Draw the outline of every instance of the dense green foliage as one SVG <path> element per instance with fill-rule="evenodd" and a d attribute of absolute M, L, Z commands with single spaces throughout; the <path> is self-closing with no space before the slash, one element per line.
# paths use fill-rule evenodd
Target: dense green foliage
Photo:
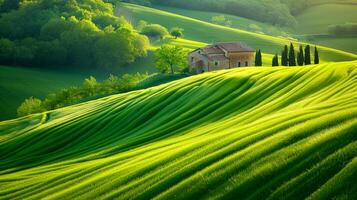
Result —
<path fill-rule="evenodd" d="M 296 66 L 296 58 L 294 46 L 291 42 L 288 55 L 288 62 L 289 66 Z"/>
<path fill-rule="evenodd" d="M 230 27 L 232 26 L 232 21 L 227 19 L 226 18 L 224 15 L 216 15 L 218 16 L 214 16 L 211 18 L 211 22 L 215 24 L 222 25 Z"/>
<path fill-rule="evenodd" d="M 303 66 L 304 64 L 304 57 L 305 59 L 303 48 L 301 44 L 299 47 L 299 50 L 297 54 L 297 62 L 298 66 Z"/>
<path fill-rule="evenodd" d="M 59 92 L 51 93 L 42 101 L 39 99 L 35 99 L 31 97 L 25 100 L 19 107 L 17 111 L 19 117 L 27 115 L 44 111 L 51 110 L 75 104 L 88 100 L 119 93 L 127 92 L 136 88 L 139 83 L 150 76 L 147 74 L 141 74 L 137 73 L 132 75 L 126 74 L 119 78 L 117 76 L 111 75 L 105 80 L 101 82 L 98 82 L 97 79 L 92 76 L 88 78 L 84 79 L 82 86 L 74 86 L 60 90 Z"/>
<path fill-rule="evenodd" d="M 262 53 L 260 49 L 256 51 L 255 56 L 255 66 L 262 66 L 262 62 L 263 64 L 262 59 Z"/>
<path fill-rule="evenodd" d="M 20 106 L 17 110 L 18 117 L 19 116 L 25 116 L 34 113 L 39 113 L 45 111 L 45 110 L 44 106 L 41 100 L 36 98 L 31 97 L 27 99 L 20 105 Z"/>
<path fill-rule="evenodd" d="M 281 54 L 281 62 L 282 66 L 288 66 L 288 46 L 286 45 L 284 45 L 284 48 Z"/>
<path fill-rule="evenodd" d="M 304 61 L 305 65 L 310 65 L 311 63 L 311 54 L 310 45 L 306 45 L 305 49 L 304 50 Z"/>
<path fill-rule="evenodd" d="M 356 36 L 357 34 L 357 23 L 344 23 L 346 24 L 331 25 L 328 27 L 329 31 L 330 34 L 338 36 L 342 36 L 347 35 L 347 36 L 354 35 Z"/>
<path fill-rule="evenodd" d="M 152 88 L 108 97 L 86 103 L 10 121 L 0 122 L 0 199 L 204 199 L 278 199 L 283 197 L 287 199 L 356 199 L 357 177 L 357 99 L 357 62 L 324 64 L 317 66 L 287 68 L 277 67 L 242 68 L 202 74 Z"/>
<path fill-rule="evenodd" d="M 320 62 L 319 53 L 317 48 L 315 45 L 314 52 L 314 64 L 319 64 Z"/>
<path fill-rule="evenodd" d="M 90 67 L 103 67 L 108 68 L 119 67 L 132 62 L 138 57 L 145 56 L 148 45 L 148 41 L 146 37 L 136 33 L 125 19 L 113 16 L 113 8 L 111 3 L 105 3 L 101 0 L 42 0 L 28 1 L 22 0 L 19 9 L 3 9 L 0 14 L 0 64 L 31 66 L 61 66 L 68 65 Z"/>
<path fill-rule="evenodd" d="M 171 36 L 172 36 L 176 39 L 180 37 L 181 37 L 185 36 L 183 35 L 184 29 L 183 29 L 179 27 L 173 27 L 170 31 Z"/>
<path fill-rule="evenodd" d="M 275 54 L 272 60 L 272 66 L 279 66 L 279 58 L 277 54 Z"/>
<path fill-rule="evenodd" d="M 138 31 L 140 31 L 140 33 L 154 39 L 162 39 L 166 36 L 169 35 L 168 29 L 158 24 L 149 24 L 146 22 L 142 20 L 141 20 L 138 25 L 137 28 Z"/>
<path fill-rule="evenodd" d="M 188 66 L 187 54 L 188 54 L 187 50 L 186 50 L 179 46 L 165 45 L 164 45 L 155 51 L 155 66 L 161 71 L 159 72 L 166 73 L 171 72 L 171 75 L 172 74 L 176 73 L 174 71 L 176 67 L 176 69 L 185 70 Z"/>

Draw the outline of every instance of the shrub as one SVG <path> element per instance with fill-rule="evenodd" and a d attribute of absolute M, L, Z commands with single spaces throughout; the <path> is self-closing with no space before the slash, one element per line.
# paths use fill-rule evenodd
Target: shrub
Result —
<path fill-rule="evenodd" d="M 217 16 L 213 16 L 211 19 L 212 23 L 215 23 L 216 24 L 230 27 L 232 25 L 232 21 L 227 19 L 226 19 L 224 15 L 221 15 Z"/>
<path fill-rule="evenodd" d="M 339 36 L 340 35 L 356 35 L 357 33 L 357 23 L 344 23 L 346 24 L 333 25 L 329 26 L 328 29 L 329 33 L 333 35 Z"/>
<path fill-rule="evenodd" d="M 169 34 L 167 29 L 164 27 L 158 24 L 149 24 L 142 28 L 141 33 L 149 37 L 153 38 L 157 38 L 162 39 Z"/>
<path fill-rule="evenodd" d="M 180 37 L 183 37 L 183 33 L 184 29 L 177 27 L 175 27 L 171 29 L 170 33 L 174 38 L 175 36 L 175 40 L 176 39 Z"/>
<path fill-rule="evenodd" d="M 31 97 L 27 99 L 25 99 L 25 101 L 18 107 L 17 112 L 18 117 L 26 116 L 27 115 L 41 112 L 45 111 L 45 109 L 41 100 L 36 98 Z"/>

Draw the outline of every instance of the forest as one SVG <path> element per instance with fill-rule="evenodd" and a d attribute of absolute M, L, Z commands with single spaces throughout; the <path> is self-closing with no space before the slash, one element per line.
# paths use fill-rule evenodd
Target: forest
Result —
<path fill-rule="evenodd" d="M 113 4 L 99 0 L 37 0 L 33 1 L 19 0 L 2 0 L 0 3 L 0 32 L 0 64 L 8 65 L 59 67 L 67 66 L 93 68 L 93 67 L 108 68 L 119 67 L 132 62 L 137 58 L 146 55 L 149 44 L 148 38 L 135 32 L 132 26 L 123 17 L 117 17 L 113 15 Z"/>

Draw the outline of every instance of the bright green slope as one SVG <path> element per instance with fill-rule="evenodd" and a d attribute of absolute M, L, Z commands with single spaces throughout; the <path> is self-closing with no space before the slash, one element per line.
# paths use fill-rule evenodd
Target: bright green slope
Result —
<path fill-rule="evenodd" d="M 86 103 L 10 121 L 0 122 L 0 199 L 75 199 L 113 198 L 124 199 L 195 199 L 199 198 L 231 199 L 330 199 L 335 198 L 356 199 L 357 179 L 357 61 L 341 63 L 322 64 L 318 66 L 286 68 L 280 67 L 245 68 L 207 73 L 183 79 L 149 89 L 111 96 Z"/>
<path fill-rule="evenodd" d="M 132 4 L 121 3 L 118 7 L 116 14 L 125 16 L 134 22 L 136 21 L 143 20 L 153 23 L 157 23 L 169 28 L 177 26 L 185 29 L 185 39 L 206 43 L 229 41 L 241 41 L 256 49 L 262 49 L 263 52 L 271 54 L 280 53 L 284 45 L 290 43 L 290 41 L 284 38 L 277 37 L 245 31 L 218 25 L 181 15 L 157 9 Z M 334 49 L 320 46 L 320 56 L 322 61 L 348 61 L 357 59 L 357 55 Z M 271 58 L 266 63 L 271 63 Z M 298 43 L 294 42 L 297 48 Z"/>

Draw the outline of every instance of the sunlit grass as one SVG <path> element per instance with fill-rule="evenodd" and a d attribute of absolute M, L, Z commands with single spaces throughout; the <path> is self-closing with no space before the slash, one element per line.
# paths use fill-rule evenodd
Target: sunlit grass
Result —
<path fill-rule="evenodd" d="M 39 114 L 0 123 L 0 199 L 105 199 L 190 199 L 207 198 L 230 199 L 240 197 L 245 199 L 308 198 L 330 199 L 336 197 L 354 198 L 355 184 L 355 166 L 357 154 L 357 100 L 357 62 L 344 62 L 305 67 L 278 67 L 244 68 L 212 72 L 194 76 L 152 88 L 108 97 L 50 112 L 46 115 Z M 196 45 L 186 40 L 175 40 L 183 43 Z"/>
<path fill-rule="evenodd" d="M 262 49 L 263 52 L 270 54 L 281 53 L 284 44 L 294 43 L 297 48 L 300 43 L 281 37 L 275 37 L 267 35 L 255 33 L 243 30 L 218 25 L 181 15 L 153 8 L 151 8 L 133 4 L 121 3 L 116 13 L 118 15 L 123 15 L 130 19 L 134 23 L 140 20 L 144 20 L 153 23 L 161 24 L 169 29 L 176 26 L 185 29 L 185 39 L 205 43 L 209 43 L 229 41 L 241 41 L 256 49 Z M 357 59 L 357 55 L 339 50 L 322 46 L 318 46 L 320 53 L 321 61 L 325 62 L 332 61 L 345 61 Z"/>

